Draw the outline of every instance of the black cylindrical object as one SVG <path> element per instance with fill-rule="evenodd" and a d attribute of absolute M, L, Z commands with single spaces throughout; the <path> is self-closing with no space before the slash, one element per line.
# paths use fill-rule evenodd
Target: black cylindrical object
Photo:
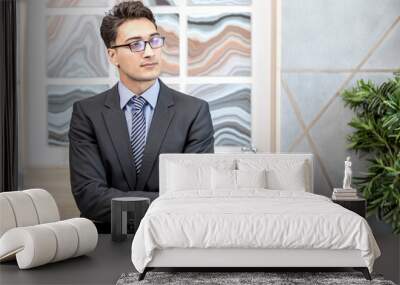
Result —
<path fill-rule="evenodd" d="M 119 198 L 113 198 L 111 201 L 111 233 L 113 241 L 122 241 L 127 238 L 128 230 L 128 212 L 131 218 L 133 215 L 135 233 L 139 226 L 141 220 L 145 214 L 150 204 L 150 199 L 142 197 L 121 197 Z"/>

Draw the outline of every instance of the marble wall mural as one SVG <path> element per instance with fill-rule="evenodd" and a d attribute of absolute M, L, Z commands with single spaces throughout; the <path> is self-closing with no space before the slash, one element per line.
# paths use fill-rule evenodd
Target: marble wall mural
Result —
<path fill-rule="evenodd" d="M 162 77 L 175 79 L 172 84 L 167 84 L 179 90 L 182 86 L 184 91 L 209 101 L 215 130 L 215 145 L 220 146 L 246 146 L 251 144 L 251 84 L 210 84 L 206 80 L 201 84 L 190 84 L 190 76 L 251 76 L 251 13 L 235 13 L 191 14 L 188 18 L 186 38 L 179 39 L 181 27 L 179 9 L 174 13 L 154 13 L 161 34 L 166 37 L 166 43 L 163 49 Z M 64 146 L 69 142 L 67 136 L 73 101 L 95 95 L 108 88 L 108 84 L 116 83 L 118 76 L 117 70 L 110 67 L 103 42 L 100 36 L 99 29 L 103 16 L 85 14 L 90 7 L 104 7 L 104 12 L 113 4 L 123 2 L 119 0 L 107 1 L 75 0 L 47 0 L 46 4 L 49 11 L 54 8 L 85 8 L 81 15 L 78 9 L 72 14 L 47 16 L 47 60 L 48 96 L 48 144 Z M 189 6 L 204 5 L 251 5 L 251 0 L 221 1 L 213 2 L 203 1 L 143 0 L 143 4 L 151 6 L 172 6 L 185 3 Z M 180 40 L 188 41 L 187 68 L 187 74 L 181 74 L 180 57 Z M 95 85 L 80 85 L 81 78 L 93 78 Z M 186 78 L 187 86 L 178 83 L 182 76 Z"/>
<path fill-rule="evenodd" d="M 166 37 L 165 44 L 162 51 L 162 71 L 161 76 L 179 76 L 179 14 L 156 14 L 155 16 L 158 29 L 161 35 Z"/>
<path fill-rule="evenodd" d="M 68 142 L 68 135 L 73 103 L 82 99 L 88 98 L 104 91 L 110 87 L 107 85 L 84 85 L 86 86 L 78 85 L 49 85 L 47 88 L 48 98 L 47 96 L 48 108 L 47 122 L 48 126 L 48 143 L 51 145 L 65 146 Z"/>
<path fill-rule="evenodd" d="M 209 104 L 215 132 L 215 146 L 249 146 L 251 143 L 251 85 L 245 84 L 206 84 L 198 85 L 192 84 L 187 87 L 187 93 L 193 96 L 206 100 Z"/>
<path fill-rule="evenodd" d="M 102 18 L 101 16 L 87 15 L 78 16 L 72 15 L 66 15 L 60 16 L 48 16 L 47 21 L 47 78 L 77 78 L 100 77 L 108 77 L 109 70 L 104 45 L 101 39 L 99 29 Z"/>
<path fill-rule="evenodd" d="M 175 6 L 177 1 L 175 0 L 140 0 L 144 5 L 149 6 Z M 114 0 L 113 3 L 114 4 L 116 4 L 127 1 L 128 0 Z"/>
<path fill-rule="evenodd" d="M 211 6 L 226 5 L 249 5 L 251 4 L 251 0 L 188 0 L 188 5 L 213 5 Z"/>
<path fill-rule="evenodd" d="M 47 0 L 46 6 L 49 8 L 64 8 L 89 7 L 107 7 L 108 5 L 108 0 Z"/>
<path fill-rule="evenodd" d="M 188 16 L 188 74 L 191 76 L 251 76 L 251 17 L 249 13 L 231 13 L 233 14 L 195 15 Z"/>
<path fill-rule="evenodd" d="M 86 7 L 84 8 L 95 7 L 109 7 L 109 0 L 47 0 L 46 6 L 49 8 L 81 8 Z M 176 1 L 174 0 L 141 0 L 145 6 L 176 6 Z M 112 5 L 127 1 L 128 0 L 112 0 Z M 242 1 L 229 1 L 232 2 L 244 2 Z"/>
<path fill-rule="evenodd" d="M 176 5 L 176 1 L 174 0 L 143 0 L 143 2 L 145 5 L 152 6 L 174 6 Z"/>

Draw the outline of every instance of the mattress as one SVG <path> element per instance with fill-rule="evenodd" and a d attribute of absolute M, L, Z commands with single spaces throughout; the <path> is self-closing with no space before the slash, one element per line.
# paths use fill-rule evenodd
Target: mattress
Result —
<path fill-rule="evenodd" d="M 257 189 L 244 189 L 240 191 L 226 192 L 199 195 L 199 191 L 194 190 L 190 191 L 165 193 L 153 202 L 139 226 L 132 243 L 132 263 L 139 272 L 143 272 L 145 267 L 153 258 L 155 250 L 178 248 L 203 249 L 239 248 L 254 249 L 306 249 L 359 250 L 368 269 L 372 271 L 374 260 L 380 256 L 380 252 L 367 221 L 360 216 L 334 203 L 329 199 L 323 196 L 307 192 Z"/>

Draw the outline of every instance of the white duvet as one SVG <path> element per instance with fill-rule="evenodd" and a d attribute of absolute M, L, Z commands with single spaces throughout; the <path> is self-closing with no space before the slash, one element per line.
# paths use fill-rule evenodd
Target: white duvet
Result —
<path fill-rule="evenodd" d="M 305 192 L 249 189 L 231 192 L 220 192 L 216 198 L 215 193 L 208 195 L 203 191 L 200 196 L 198 191 L 173 192 L 162 195 L 153 202 L 142 220 L 132 243 L 132 261 L 136 269 L 141 273 L 151 260 L 155 249 L 176 248 L 264 248 L 339 249 L 359 249 L 371 273 L 374 261 L 380 255 L 380 251 L 366 220 L 358 215 L 334 203 L 326 197 Z"/>

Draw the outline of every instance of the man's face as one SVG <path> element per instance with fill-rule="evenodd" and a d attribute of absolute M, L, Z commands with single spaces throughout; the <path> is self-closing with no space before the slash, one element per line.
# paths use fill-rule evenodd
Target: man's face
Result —
<path fill-rule="evenodd" d="M 132 52 L 129 47 L 121 47 L 107 50 L 111 61 L 115 66 L 119 67 L 120 77 L 125 76 L 134 81 L 150 81 L 156 79 L 160 75 L 161 67 L 161 48 L 152 49 L 147 42 L 145 50 L 138 52 Z M 117 33 L 117 37 L 113 45 L 120 45 L 127 44 L 141 40 L 149 41 L 152 37 L 161 35 L 157 31 L 155 26 L 151 21 L 146 18 L 140 18 L 125 21 L 122 25 L 118 27 Z"/>

